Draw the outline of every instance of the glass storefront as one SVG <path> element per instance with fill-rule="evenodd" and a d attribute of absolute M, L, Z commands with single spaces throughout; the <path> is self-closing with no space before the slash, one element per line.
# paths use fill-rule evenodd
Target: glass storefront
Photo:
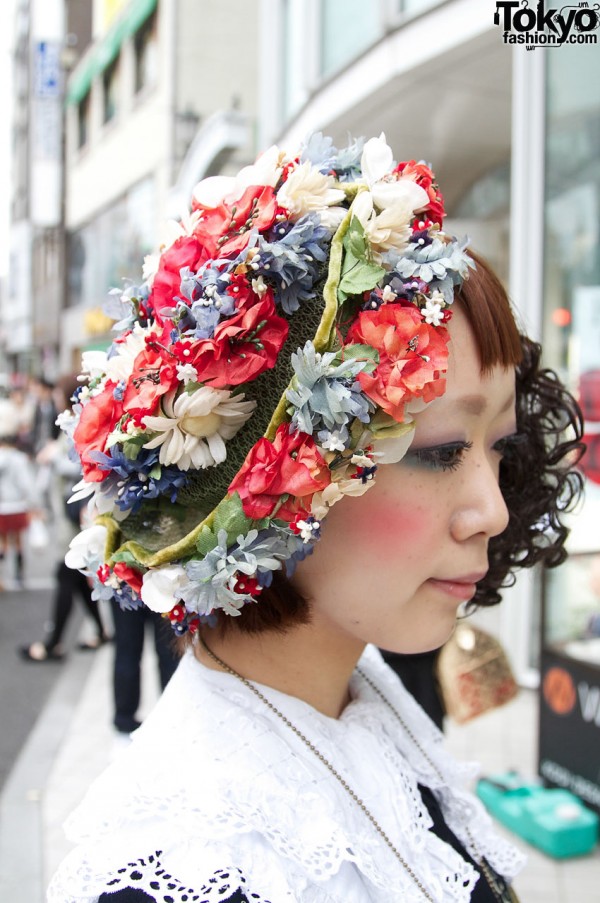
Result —
<path fill-rule="evenodd" d="M 585 500 L 580 510 L 572 516 L 572 530 L 569 540 L 570 559 L 560 568 L 546 573 L 546 643 L 569 656 L 600 665 L 600 223 L 600 55 L 596 46 L 568 45 L 547 54 L 545 204 L 544 297 L 543 345 L 546 363 L 555 369 L 579 397 L 586 419 L 586 440 L 589 448 L 582 462 L 586 485 Z"/>
<path fill-rule="evenodd" d="M 81 305 L 87 308 L 101 307 L 110 288 L 121 286 L 124 278 L 141 281 L 140 263 L 145 255 L 154 250 L 156 245 L 156 194 L 154 178 L 148 178 L 139 183 L 116 203 L 105 210 L 87 225 L 73 233 L 69 238 L 68 280 L 69 284 L 69 306 Z"/>

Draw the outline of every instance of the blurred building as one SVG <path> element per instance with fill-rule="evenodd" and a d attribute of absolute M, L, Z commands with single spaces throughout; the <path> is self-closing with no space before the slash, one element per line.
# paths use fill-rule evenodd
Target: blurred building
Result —
<path fill-rule="evenodd" d="M 71 30 L 65 0 L 16 0 L 14 21 L 12 143 L 9 281 L 2 325 L 2 340 L 9 370 L 12 374 L 43 373 L 50 377 L 56 376 L 59 329 L 59 314 L 64 295 L 63 139 L 63 116 L 64 68 L 68 61 L 67 34 L 73 44 L 85 38 L 86 22 L 80 11 L 86 4 L 81 2 Z"/>
<path fill-rule="evenodd" d="M 503 23 L 495 24 L 495 4 L 472 0 L 261 0 L 261 143 L 293 144 L 317 128 L 343 146 L 348 137 L 384 133 L 399 159 L 421 158 L 431 161 L 443 187 L 451 232 L 470 235 L 473 245 L 489 258 L 506 283 L 530 334 L 544 340 L 546 359 L 577 392 L 582 374 L 600 372 L 600 48 L 600 18 L 583 3 L 569 44 L 531 50 L 503 43 Z M 600 485 L 588 478 L 586 507 L 574 518 L 570 562 L 548 575 L 523 574 L 495 617 L 523 681 L 537 679 L 541 590 L 551 614 L 548 632 L 563 647 L 587 637 L 591 615 L 600 610 L 600 590 L 589 579 L 589 566 L 600 550 Z M 586 413 L 598 421 L 591 429 L 600 432 L 600 380 L 587 379 L 591 394 Z M 587 643 L 582 654 L 594 656 L 600 666 L 600 650 Z"/>
<path fill-rule="evenodd" d="M 166 217 L 178 218 L 185 213 L 194 183 L 202 177 L 242 165 L 255 157 L 258 18 L 255 0 L 202 0 L 94 0 L 91 42 L 69 77 L 66 99 L 66 157 L 67 187 L 65 219 L 68 237 L 66 305 L 61 316 L 60 369 L 67 370 L 76 365 L 82 350 L 108 346 L 110 342 L 110 324 L 102 310 L 109 288 L 123 285 L 123 279 L 140 279 L 143 256 L 157 249 Z"/>

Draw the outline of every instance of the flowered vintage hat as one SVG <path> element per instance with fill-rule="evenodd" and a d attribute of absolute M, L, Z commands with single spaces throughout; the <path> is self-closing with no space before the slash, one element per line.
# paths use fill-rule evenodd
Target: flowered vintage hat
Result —
<path fill-rule="evenodd" d="M 107 311 L 116 321 L 118 336 L 107 353 L 84 353 L 84 379 L 72 413 L 60 417 L 82 464 L 83 476 L 74 498 L 93 493 L 97 522 L 74 539 L 66 563 L 94 576 L 96 597 L 116 596 L 125 608 L 145 604 L 168 615 L 177 633 L 195 629 L 202 618 L 219 609 L 236 616 L 245 604 L 256 602 L 278 568 L 288 572 L 313 548 L 329 508 L 346 495 L 359 496 L 369 488 L 379 463 L 399 461 L 411 443 L 415 414 L 444 391 L 450 306 L 471 262 L 461 244 L 442 232 L 443 200 L 429 166 L 413 161 L 396 164 L 383 135 L 337 150 L 330 139 L 316 133 L 295 154 L 273 147 L 233 178 L 211 176 L 197 185 L 188 218 L 173 226 L 171 239 L 156 257 L 146 259 L 142 284 L 112 294 Z"/>

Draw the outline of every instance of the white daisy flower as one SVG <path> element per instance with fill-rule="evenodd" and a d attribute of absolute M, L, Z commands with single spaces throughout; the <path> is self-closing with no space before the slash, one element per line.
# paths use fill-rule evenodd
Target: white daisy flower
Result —
<path fill-rule="evenodd" d="M 149 449 L 160 447 L 159 463 L 166 465 L 176 464 L 180 470 L 208 468 L 226 460 L 225 441 L 231 439 L 249 418 L 256 405 L 256 401 L 245 401 L 245 394 L 232 395 L 230 391 L 204 386 L 190 394 L 185 392 L 178 396 L 175 389 L 165 395 L 162 401 L 163 416 L 144 416 L 143 422 L 147 429 L 158 434 L 143 446 Z"/>
<path fill-rule="evenodd" d="M 279 205 L 289 211 L 290 219 L 294 221 L 311 212 L 318 212 L 322 217 L 329 213 L 328 208 L 341 204 L 345 197 L 344 192 L 334 187 L 335 183 L 333 178 L 320 172 L 308 161 L 297 166 L 290 174 L 277 193 L 277 200 Z"/>

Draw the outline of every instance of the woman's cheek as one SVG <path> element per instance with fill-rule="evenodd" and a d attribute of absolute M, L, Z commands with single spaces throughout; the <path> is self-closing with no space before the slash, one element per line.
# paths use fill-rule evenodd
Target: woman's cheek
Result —
<path fill-rule="evenodd" d="M 363 495 L 361 510 L 356 512 L 357 516 L 352 519 L 352 530 L 360 540 L 360 547 L 363 552 L 389 560 L 390 556 L 409 551 L 415 547 L 423 548 L 428 530 L 431 526 L 431 520 L 426 510 L 417 506 L 408 507 L 404 504 L 394 503 L 390 500 L 369 500 Z M 344 526 L 345 539 L 348 539 L 348 527 Z"/>

